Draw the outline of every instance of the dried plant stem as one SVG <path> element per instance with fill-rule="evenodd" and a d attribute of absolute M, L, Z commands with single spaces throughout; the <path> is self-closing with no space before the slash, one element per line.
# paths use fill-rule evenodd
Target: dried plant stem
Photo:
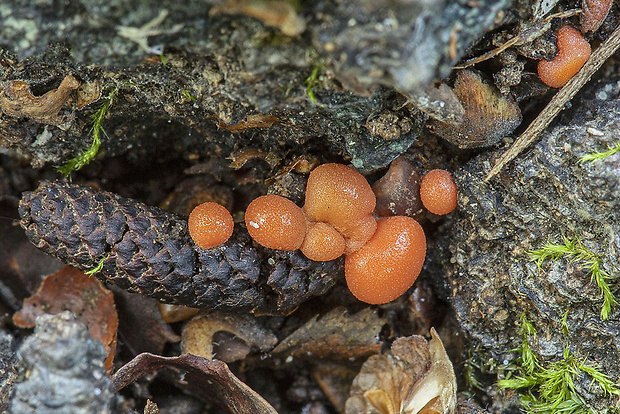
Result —
<path fill-rule="evenodd" d="M 568 82 L 565 86 L 561 88 L 537 117 L 517 139 L 514 143 L 497 161 L 486 177 L 484 182 L 488 182 L 494 176 L 500 172 L 504 166 L 516 157 L 526 148 L 535 141 L 541 132 L 545 130 L 548 126 L 564 107 L 575 95 L 608 58 L 613 55 L 620 46 L 620 24 L 605 42 L 593 52 L 590 58 L 578 73 L 572 78 Z"/>

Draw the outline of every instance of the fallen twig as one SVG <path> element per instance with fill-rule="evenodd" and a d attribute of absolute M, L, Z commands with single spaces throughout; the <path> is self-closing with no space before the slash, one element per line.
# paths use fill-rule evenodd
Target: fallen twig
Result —
<path fill-rule="evenodd" d="M 514 143 L 497 161 L 484 180 L 486 182 L 501 171 L 504 166 L 518 155 L 533 142 L 539 135 L 555 118 L 564 107 L 611 55 L 613 55 L 620 46 L 620 24 L 608 39 L 593 52 L 590 58 L 578 73 L 572 78 L 568 82 L 565 86 L 561 88 L 537 117 L 517 139 Z"/>

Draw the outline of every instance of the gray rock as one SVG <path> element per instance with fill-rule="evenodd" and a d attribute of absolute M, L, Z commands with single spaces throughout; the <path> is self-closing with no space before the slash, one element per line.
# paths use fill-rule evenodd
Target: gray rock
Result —
<path fill-rule="evenodd" d="M 44 315 L 37 318 L 37 323 L 33 334 L 24 340 L 17 353 L 19 377 L 15 384 L 10 411 L 14 414 L 38 413 L 47 414 L 112 413 L 116 412 L 116 396 L 113 390 L 111 381 L 104 369 L 105 352 L 102 345 L 91 338 L 85 325 L 75 319 L 69 311 L 54 315 Z"/>
<path fill-rule="evenodd" d="M 454 174 L 460 193 L 458 215 L 455 222 L 445 228 L 438 246 L 450 246 L 441 260 L 448 275 L 446 285 L 440 287 L 455 310 L 462 325 L 477 344 L 500 363 L 513 359 L 516 355 L 510 351 L 522 341 L 519 318 L 524 312 L 539 334 L 530 341 L 536 354 L 544 360 L 560 359 L 565 347 L 617 381 L 620 375 L 620 308 L 615 305 L 607 321 L 601 320 L 601 294 L 583 263 L 565 258 L 544 263 L 539 270 L 526 252 L 540 248 L 547 242 L 562 243 L 564 237 L 581 240 L 585 246 L 602 258 L 602 268 L 612 276 L 620 277 L 620 153 L 595 162 L 579 163 L 579 158 L 585 154 L 605 150 L 617 143 L 620 126 L 620 82 L 616 79 L 590 87 L 589 91 L 574 101 L 552 128 L 545 132 L 534 146 L 523 153 L 498 176 L 487 183 L 483 181 L 497 154 L 482 154 Z M 588 402 L 601 409 L 610 402 L 596 385 L 589 387 L 589 378 L 582 376 L 580 385 Z M 568 336 L 563 333 L 561 318 L 567 310 Z"/>

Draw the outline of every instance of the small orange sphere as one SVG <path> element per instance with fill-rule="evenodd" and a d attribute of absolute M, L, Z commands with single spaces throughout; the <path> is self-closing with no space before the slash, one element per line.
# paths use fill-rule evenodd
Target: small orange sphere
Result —
<path fill-rule="evenodd" d="M 348 287 L 352 293 L 358 300 L 371 304 L 381 304 L 389 302 L 397 298 L 408 290 L 416 280 L 422 268 L 426 253 L 426 241 L 424 231 L 417 221 L 411 218 L 403 216 L 396 216 L 381 219 L 377 221 L 377 230 L 368 243 L 352 254 L 347 256 L 345 260 L 345 276 Z"/>
<path fill-rule="evenodd" d="M 436 169 L 428 172 L 422 179 L 420 186 L 420 198 L 425 208 L 430 212 L 437 215 L 444 215 L 449 213 L 455 209 L 457 205 L 457 188 L 453 180 L 451 175 L 448 171 L 440 169 Z"/>
<path fill-rule="evenodd" d="M 311 221 L 329 223 L 337 229 L 348 226 L 352 220 L 357 220 L 369 215 L 373 212 L 376 204 L 376 198 L 370 186 L 364 177 L 354 169 L 342 164 L 330 163 L 318 166 L 310 173 L 307 184 L 304 210 Z"/>
<path fill-rule="evenodd" d="M 300 248 L 304 240 L 306 233 L 306 220 L 300 207 L 291 201 L 281 196 L 275 195 L 266 195 L 257 198 L 250 203 L 245 213 L 245 221 L 248 232 L 255 241 L 264 247 L 281 250 L 296 250 Z"/>
<path fill-rule="evenodd" d="M 332 226 L 326 223 L 320 222 L 316 222 L 309 226 L 305 239 L 301 247 L 302 253 L 308 258 L 314 261 L 328 261 L 333 260 L 341 256 L 345 250 L 345 240 L 339 232 Z"/>
<path fill-rule="evenodd" d="M 203 249 L 208 249 L 222 244 L 228 240 L 232 234 L 234 229 L 234 221 L 229 211 L 220 204 L 212 202 L 206 202 L 195 207 L 190 214 L 188 220 L 188 227 L 190 235 L 195 244 Z"/>
<path fill-rule="evenodd" d="M 578 30 L 570 26 L 566 25 L 558 30 L 557 35 L 557 41 L 558 53 L 552 61 L 542 60 L 538 63 L 538 73 L 541 80 L 547 85 L 554 88 L 559 88 L 565 85 L 581 68 L 590 57 L 591 47 Z"/>

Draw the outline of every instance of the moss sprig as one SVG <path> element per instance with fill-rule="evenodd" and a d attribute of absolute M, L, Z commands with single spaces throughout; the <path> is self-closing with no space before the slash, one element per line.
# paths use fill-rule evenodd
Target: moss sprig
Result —
<path fill-rule="evenodd" d="M 85 151 L 68 161 L 62 166 L 58 168 L 59 172 L 67 177 L 72 171 L 77 171 L 92 161 L 99 151 L 101 144 L 101 133 L 107 135 L 102 125 L 105 117 L 117 97 L 120 87 L 118 85 L 113 87 L 107 95 L 103 99 L 98 109 L 91 117 L 92 126 L 90 132 L 93 138 L 90 147 Z"/>
<path fill-rule="evenodd" d="M 591 280 L 595 282 L 601 294 L 603 301 L 600 314 L 601 320 L 607 320 L 614 306 L 619 302 L 612 291 L 608 281 L 616 279 L 602 268 L 603 260 L 600 256 L 590 250 L 577 238 L 572 240 L 564 236 L 563 244 L 547 243 L 540 249 L 528 252 L 531 259 L 541 269 L 544 262 L 548 260 L 557 260 L 564 257 L 574 262 L 580 262 L 587 270 L 591 276 Z"/>
<path fill-rule="evenodd" d="M 109 257 L 109 253 L 108 253 L 101 258 L 96 267 L 95 267 L 90 270 L 83 272 L 87 275 L 92 275 L 102 270 L 104 265 L 105 260 Z"/>
<path fill-rule="evenodd" d="M 520 390 L 522 403 L 527 413 L 547 414 L 562 413 L 597 413 L 579 393 L 575 384 L 575 380 L 584 375 L 590 376 L 593 384 L 597 384 L 606 396 L 615 396 L 620 397 L 620 388 L 610 377 L 591 365 L 576 356 L 566 346 L 560 360 L 548 363 L 541 362 L 532 351 L 529 340 L 536 336 L 536 330 L 524 314 L 521 318 L 521 328 L 520 333 L 524 340 L 514 351 L 519 352 L 519 356 L 515 362 L 516 376 L 498 381 L 498 387 L 505 389 Z"/>
<path fill-rule="evenodd" d="M 595 152 L 586 154 L 580 157 L 579 162 L 581 165 L 587 162 L 591 162 L 601 160 L 620 152 L 620 142 L 619 142 L 611 146 L 610 146 L 608 150 L 604 151 Z"/>
<path fill-rule="evenodd" d="M 306 87 L 306 93 L 311 102 L 315 103 L 319 102 L 314 92 L 315 89 L 322 88 L 323 85 L 322 76 L 325 71 L 325 64 L 322 59 L 318 58 L 318 54 L 315 50 L 311 49 L 306 53 L 306 59 L 314 64 L 313 68 L 309 76 L 305 79 L 304 84 Z"/>

